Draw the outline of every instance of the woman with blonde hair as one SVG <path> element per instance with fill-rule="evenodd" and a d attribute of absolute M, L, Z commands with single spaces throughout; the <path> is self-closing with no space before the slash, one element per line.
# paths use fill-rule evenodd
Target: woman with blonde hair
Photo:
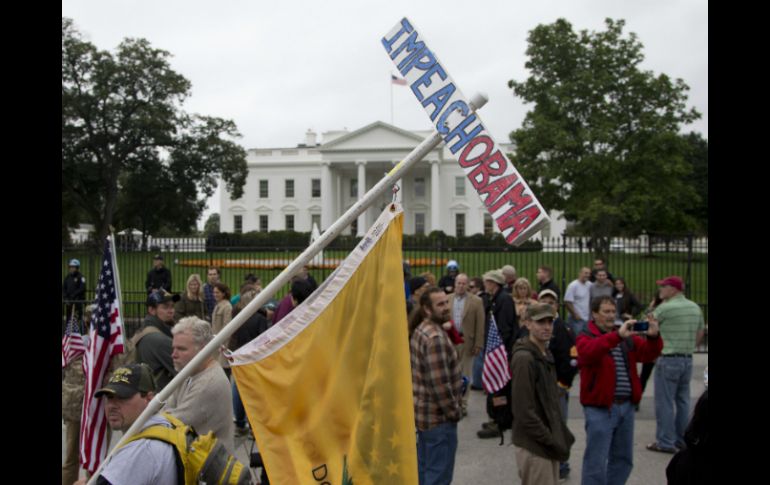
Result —
<path fill-rule="evenodd" d="M 522 277 L 521 278 L 517 278 L 512 288 L 512 297 L 514 301 L 516 312 L 520 322 L 526 311 L 528 305 L 536 303 L 538 302 L 532 298 L 532 289 L 529 282 L 526 278 Z"/>
<path fill-rule="evenodd" d="M 180 299 L 175 305 L 174 321 L 177 322 L 182 318 L 190 316 L 197 316 L 198 318 L 205 319 L 205 313 L 204 294 L 202 288 L 202 280 L 198 274 L 191 274 L 187 281 L 185 290 L 182 294 Z"/>

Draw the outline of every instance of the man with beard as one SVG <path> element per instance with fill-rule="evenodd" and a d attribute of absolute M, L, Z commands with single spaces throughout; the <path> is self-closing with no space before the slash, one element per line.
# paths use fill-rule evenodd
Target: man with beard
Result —
<path fill-rule="evenodd" d="M 457 446 L 457 423 L 461 418 L 461 389 L 462 385 L 461 366 L 454 347 L 441 325 L 450 320 L 451 314 L 448 297 L 442 289 L 430 286 L 422 295 L 419 302 L 425 317 L 411 335 L 410 346 L 415 422 L 417 431 L 418 472 L 420 485 L 443 484 L 451 483 Z"/>

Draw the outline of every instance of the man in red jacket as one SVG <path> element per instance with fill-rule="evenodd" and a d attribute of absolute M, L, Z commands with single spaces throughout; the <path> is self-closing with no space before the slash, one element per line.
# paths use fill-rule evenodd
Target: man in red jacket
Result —
<path fill-rule="evenodd" d="M 583 460 L 582 485 L 626 483 L 633 466 L 634 405 L 640 402 L 642 393 L 641 384 L 636 369 L 636 362 L 651 362 L 660 355 L 663 345 L 657 322 L 649 321 L 649 330 L 642 332 L 633 332 L 634 319 L 615 326 L 616 309 L 613 297 L 605 296 L 591 301 L 592 319 L 585 330 L 576 337 L 581 386 L 580 400 L 584 408 L 586 436 L 586 449 Z M 638 335 L 647 335 L 646 340 Z"/>

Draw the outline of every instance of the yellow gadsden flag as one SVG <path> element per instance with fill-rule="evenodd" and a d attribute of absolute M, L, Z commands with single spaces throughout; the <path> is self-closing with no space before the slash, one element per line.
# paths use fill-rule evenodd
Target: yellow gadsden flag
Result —
<path fill-rule="evenodd" d="M 418 483 L 414 418 L 401 250 L 403 219 L 402 209 L 398 205 L 386 209 L 355 249 L 315 293 L 276 325 L 233 354 L 232 370 L 271 483 L 349 485 Z"/>

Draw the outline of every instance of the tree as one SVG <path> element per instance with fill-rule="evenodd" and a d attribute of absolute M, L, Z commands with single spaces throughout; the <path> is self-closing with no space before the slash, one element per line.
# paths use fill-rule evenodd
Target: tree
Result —
<path fill-rule="evenodd" d="M 687 144 L 678 133 L 681 125 L 692 122 L 700 116 L 696 109 L 685 109 L 687 85 L 680 79 L 673 81 L 664 74 L 655 77 L 652 72 L 639 70 L 643 59 L 642 46 L 635 34 L 623 35 L 624 21 L 605 20 L 607 31 L 574 33 L 570 22 L 560 19 L 552 24 L 538 26 L 529 34 L 526 66 L 532 74 L 525 82 L 508 81 L 515 94 L 535 107 L 527 113 L 522 127 L 509 135 L 517 147 L 511 158 L 545 207 L 563 211 L 567 220 L 575 221 L 581 231 L 592 238 L 596 252 L 604 256 L 608 252 L 610 237 L 620 235 L 636 236 L 643 230 L 692 229 L 696 222 L 686 211 L 699 197 L 685 180 L 692 168 L 686 161 Z"/>
<path fill-rule="evenodd" d="M 212 213 L 208 218 L 204 225 L 203 236 L 208 237 L 220 233 L 220 215 L 217 213 Z"/>
<path fill-rule="evenodd" d="M 688 151 L 685 158 L 687 162 L 692 168 L 692 174 L 685 179 L 700 197 L 700 201 L 692 209 L 688 210 L 688 214 L 696 220 L 698 230 L 704 234 L 708 234 L 708 140 L 704 139 L 699 133 L 692 132 L 684 136 L 684 138 L 688 146 Z"/>
<path fill-rule="evenodd" d="M 119 223 L 118 229 L 138 227 L 144 232 L 161 226 L 182 228 L 194 226 L 205 204 L 198 196 L 210 197 L 216 188 L 219 175 L 235 198 L 242 196 L 247 172 L 245 150 L 228 139 L 239 137 L 235 124 L 228 120 L 185 113 L 180 107 L 190 92 L 190 82 L 169 67 L 169 52 L 153 48 L 145 39 L 126 39 L 118 46 L 115 54 L 99 50 L 92 44 L 83 40 L 70 19 L 62 18 L 62 201 L 79 209 L 85 218 L 96 226 L 97 237 L 102 240 L 112 224 Z"/>

